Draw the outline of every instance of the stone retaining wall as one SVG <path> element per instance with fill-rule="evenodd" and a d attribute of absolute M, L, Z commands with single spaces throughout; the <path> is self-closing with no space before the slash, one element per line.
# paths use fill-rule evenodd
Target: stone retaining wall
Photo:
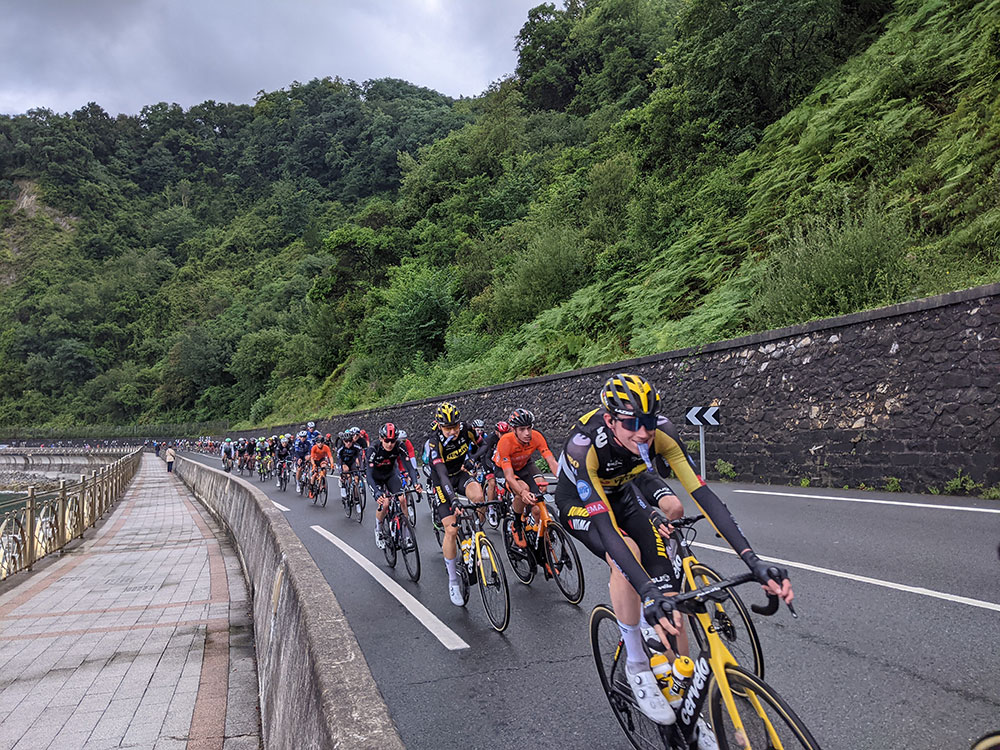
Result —
<path fill-rule="evenodd" d="M 813 484 L 882 486 L 889 477 L 898 478 L 902 490 L 925 491 L 955 477 L 959 471 L 986 485 L 1000 484 L 1000 412 L 997 399 L 1000 386 L 1000 283 L 684 350 L 350 414 L 316 422 L 324 432 L 336 432 L 353 423 L 372 431 L 381 422 L 392 420 L 422 440 L 438 401 L 453 400 L 466 418 L 500 419 L 516 406 L 532 408 L 551 443 L 559 445 L 576 417 L 597 405 L 597 393 L 609 374 L 623 370 L 641 373 L 660 388 L 666 414 L 680 426 L 689 407 L 718 404 L 723 425 L 706 429 L 707 460 L 710 467 L 721 457 L 733 465 L 737 480 L 788 483 L 808 477 Z M 268 428 L 268 433 L 298 430 L 297 424 Z M 697 439 L 697 428 L 681 428 L 686 439 Z"/>
<path fill-rule="evenodd" d="M 264 747 L 277 749 L 348 748 L 379 750 L 403 750 L 403 745 L 351 629 L 331 589 L 301 542 L 269 498 L 246 481 L 179 456 L 174 469 L 178 477 L 230 532 L 241 555 L 252 596 Z"/>

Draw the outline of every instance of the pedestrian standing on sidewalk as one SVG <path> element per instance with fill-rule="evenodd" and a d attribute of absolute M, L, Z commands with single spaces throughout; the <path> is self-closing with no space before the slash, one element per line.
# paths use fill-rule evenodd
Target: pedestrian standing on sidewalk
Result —
<path fill-rule="evenodd" d="M 172 472 L 174 462 L 175 458 L 175 452 L 173 444 L 170 444 L 167 448 L 165 453 L 165 457 L 167 469 L 168 472 Z"/>

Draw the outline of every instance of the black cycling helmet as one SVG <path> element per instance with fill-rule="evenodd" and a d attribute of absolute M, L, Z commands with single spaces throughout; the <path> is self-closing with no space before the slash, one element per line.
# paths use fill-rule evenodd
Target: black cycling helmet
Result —
<path fill-rule="evenodd" d="M 607 411 L 615 415 L 627 417 L 658 414 L 661 399 L 654 387 L 646 380 L 640 376 L 632 374 L 621 373 L 613 376 L 606 381 L 601 392 L 601 403 Z"/>
<path fill-rule="evenodd" d="M 318 445 L 322 445 L 325 443 L 325 439 L 322 435 L 318 435 L 315 439 L 314 443 Z"/>
<path fill-rule="evenodd" d="M 456 424 L 459 420 L 460 412 L 457 406 L 449 402 L 442 402 L 437 408 L 435 415 L 436 420 L 439 424 Z"/>
<path fill-rule="evenodd" d="M 511 427 L 529 427 L 533 426 L 534 420 L 534 416 L 531 411 L 521 408 L 516 408 L 508 418 L 507 421 Z"/>
<path fill-rule="evenodd" d="M 395 425 L 390 422 L 383 425 L 380 430 L 380 438 L 391 441 L 396 440 L 397 436 L 397 431 Z"/>

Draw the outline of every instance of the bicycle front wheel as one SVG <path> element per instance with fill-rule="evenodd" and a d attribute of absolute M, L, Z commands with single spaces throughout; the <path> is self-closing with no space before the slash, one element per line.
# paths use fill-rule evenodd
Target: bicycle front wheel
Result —
<path fill-rule="evenodd" d="M 503 567 L 498 554 L 490 541 L 484 534 L 479 534 L 478 539 L 477 553 L 478 583 L 488 617 L 495 630 L 502 633 L 509 625 L 510 611 L 509 591 Z"/>
<path fill-rule="evenodd" d="M 395 567 L 397 559 L 397 552 L 396 541 L 398 537 L 396 527 L 396 517 L 391 516 L 387 516 L 382 523 L 384 546 L 383 550 L 386 561 L 389 567 Z M 379 524 L 377 517 L 374 523 Z"/>
<path fill-rule="evenodd" d="M 757 675 L 741 667 L 731 665 L 726 667 L 726 678 L 729 682 L 737 714 L 743 726 L 742 731 L 736 727 L 735 720 L 724 703 L 718 681 L 713 674 L 709 684 L 708 704 L 713 727 L 720 750 L 743 750 L 748 747 L 814 750 L 819 750 L 819 746 L 805 725 L 781 697 Z"/>
<path fill-rule="evenodd" d="M 526 585 L 531 583 L 535 575 L 536 565 L 531 552 L 527 547 L 521 547 L 516 544 L 513 531 L 513 520 L 511 515 L 507 515 L 502 521 L 502 528 L 505 550 L 510 564 L 515 575 L 520 582 Z"/>
<path fill-rule="evenodd" d="M 357 516 L 357 520 L 360 525 L 363 521 L 363 518 L 365 506 L 366 494 L 367 490 L 363 482 L 358 481 L 355 485 L 355 493 L 354 497 L 355 501 L 355 508 Z"/>
<path fill-rule="evenodd" d="M 417 504 L 418 495 L 415 491 L 411 490 L 406 493 L 407 511 L 407 516 L 411 527 L 415 527 L 417 523 L 416 502 Z"/>
<path fill-rule="evenodd" d="M 590 615 L 590 637 L 594 658 L 601 683 L 615 717 L 632 746 L 637 750 L 662 750 L 673 747 L 670 738 L 672 728 L 658 725 L 643 714 L 636 704 L 625 674 L 626 651 L 615 614 L 607 605 L 597 605 Z"/>
<path fill-rule="evenodd" d="M 418 545 L 415 532 L 407 517 L 401 517 L 400 536 L 399 534 L 400 547 L 408 574 L 411 580 L 415 582 L 419 580 L 421 569 L 420 559 Z"/>
<path fill-rule="evenodd" d="M 569 602 L 575 605 L 582 601 L 584 594 L 584 577 L 578 554 L 574 544 L 566 531 L 556 521 L 551 521 L 547 524 L 544 541 L 546 563 L 559 589 Z"/>
<path fill-rule="evenodd" d="M 345 517 L 350 518 L 352 514 L 354 504 L 353 499 L 354 494 L 353 485 L 349 483 L 347 486 L 341 485 L 341 496 Z"/>
<path fill-rule="evenodd" d="M 739 664 L 761 678 L 764 678 L 764 664 L 762 648 L 748 609 L 734 589 L 725 590 L 726 599 L 722 601 L 714 601 L 709 604 L 708 611 L 712 619 L 712 624 L 725 645 Z M 707 565 L 696 563 L 690 567 L 698 588 L 704 588 L 722 580 L 721 576 Z M 689 616 L 691 628 L 700 650 L 708 649 L 707 637 L 697 616 Z M 686 578 L 682 588 L 683 594 L 691 590 Z"/>
<path fill-rule="evenodd" d="M 325 507 L 327 502 L 328 496 L 328 483 L 326 477 L 324 477 L 321 482 L 319 492 L 321 499 L 323 507 Z"/>

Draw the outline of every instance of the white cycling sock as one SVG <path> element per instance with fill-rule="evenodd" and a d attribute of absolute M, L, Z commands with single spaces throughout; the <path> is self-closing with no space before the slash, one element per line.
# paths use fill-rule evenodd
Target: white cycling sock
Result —
<path fill-rule="evenodd" d="M 457 573 L 457 557 L 452 559 L 444 558 L 448 573 L 449 583 L 457 582 L 458 578 Z"/>
<path fill-rule="evenodd" d="M 639 625 L 627 625 L 619 620 L 618 625 L 626 648 L 627 660 L 637 666 L 642 664 L 644 668 L 648 668 L 649 663 L 645 653 L 641 629 Z"/>

